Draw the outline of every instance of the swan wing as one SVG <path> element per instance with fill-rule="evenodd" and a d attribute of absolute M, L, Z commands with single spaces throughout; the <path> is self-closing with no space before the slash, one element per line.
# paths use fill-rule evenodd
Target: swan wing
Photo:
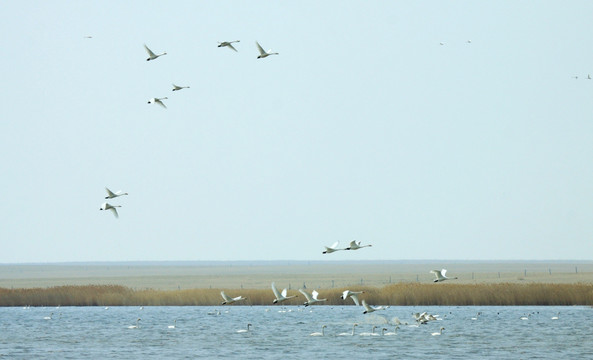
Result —
<path fill-rule="evenodd" d="M 228 302 L 233 300 L 233 299 L 229 297 L 229 296 L 224 293 L 224 291 L 220 291 L 222 292 L 220 293 L 223 299 Z"/>
<path fill-rule="evenodd" d="M 116 195 L 111 191 L 106 186 L 105 189 L 108 195 L 108 197 L 113 197 Z"/>
<path fill-rule="evenodd" d="M 150 57 L 154 57 L 156 56 L 144 43 L 144 47 L 147 52 L 148 53 Z"/>
<path fill-rule="evenodd" d="M 338 245 L 339 245 L 339 241 L 336 241 L 335 243 L 330 246 L 330 248 L 336 250 Z"/>
<path fill-rule="evenodd" d="M 318 300 L 318 296 L 319 294 L 315 289 L 314 291 L 313 289 L 312 294 L 313 299 Z"/>
<path fill-rule="evenodd" d="M 235 51 L 236 52 L 238 52 L 234 46 L 233 46 L 230 42 L 227 46 L 231 49 Z"/>
<path fill-rule="evenodd" d="M 444 278 L 446 275 L 447 270 L 445 269 L 443 269 L 441 270 L 441 274 Z"/>
<path fill-rule="evenodd" d="M 307 301 L 311 301 L 312 299 L 311 295 L 308 293 L 301 289 L 299 289 L 299 293 L 300 292 L 304 295 L 307 300 Z"/>
<path fill-rule="evenodd" d="M 341 297 L 343 300 L 347 299 L 348 295 L 349 297 L 350 292 L 349 290 L 345 290 L 342 295 Z"/>
<path fill-rule="evenodd" d="M 356 305 L 357 306 L 359 306 L 360 305 L 358 297 L 356 294 L 351 294 L 350 296 Z"/>
<path fill-rule="evenodd" d="M 287 295 L 287 290 L 288 289 L 284 288 L 281 294 L 283 296 L 281 297 L 286 297 Z"/>
<path fill-rule="evenodd" d="M 155 102 L 166 109 L 167 108 L 165 104 L 159 99 L 156 99 Z"/>
<path fill-rule="evenodd" d="M 363 308 L 364 307 L 367 312 L 371 312 L 375 310 L 373 309 L 368 305 L 364 299 L 362 301 Z"/>
<path fill-rule="evenodd" d="M 271 285 L 272 290 L 276 298 L 278 299 L 280 298 L 280 294 L 277 288 L 276 287 L 274 281 Z"/>
<path fill-rule="evenodd" d="M 266 54 L 265 50 L 261 47 L 259 43 L 256 40 L 256 45 L 260 53 L 260 55 L 262 55 Z"/>
<path fill-rule="evenodd" d="M 116 208 L 115 207 L 109 206 L 109 210 L 111 210 L 116 218 L 119 218 L 119 216 Z"/>

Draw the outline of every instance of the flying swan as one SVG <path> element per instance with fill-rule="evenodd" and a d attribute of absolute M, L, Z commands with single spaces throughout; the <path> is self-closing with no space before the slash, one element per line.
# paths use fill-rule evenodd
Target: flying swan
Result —
<path fill-rule="evenodd" d="M 336 251 L 342 250 L 346 250 L 344 249 L 337 248 L 337 247 L 339 243 L 338 241 L 329 247 L 325 246 L 324 246 L 326 250 L 321 253 L 326 254 L 332 253 Z"/>
<path fill-rule="evenodd" d="M 281 293 L 280 293 L 276 287 L 274 281 L 271 285 L 272 290 L 276 298 L 273 301 L 274 304 L 280 303 L 286 300 L 297 297 L 296 295 L 291 296 L 287 296 L 287 290 L 285 287 Z"/>
<path fill-rule="evenodd" d="M 120 217 L 119 216 L 116 208 L 118 207 L 122 207 L 119 205 L 110 205 L 110 204 L 105 202 L 105 203 L 102 204 L 99 210 L 111 210 L 116 218 Z"/>
<path fill-rule="evenodd" d="M 261 54 L 257 57 L 258 59 L 267 57 L 271 55 L 278 55 L 280 54 L 276 52 L 272 52 L 272 50 L 271 49 L 266 52 L 256 40 L 256 45 L 260 53 Z"/>
<path fill-rule="evenodd" d="M 168 53 L 164 52 L 160 54 L 156 54 L 153 52 L 144 44 L 144 47 L 147 52 L 149 56 L 146 60 L 147 61 L 154 60 L 161 56 L 165 55 Z"/>
<path fill-rule="evenodd" d="M 128 195 L 128 193 L 123 193 L 121 190 L 116 192 L 115 193 L 111 191 L 106 187 L 105 186 L 106 193 L 107 191 L 108 196 L 105 197 L 105 199 L 110 199 L 115 198 L 121 196 Z"/>
<path fill-rule="evenodd" d="M 247 299 L 241 296 L 240 296 L 232 298 L 225 294 L 224 291 L 221 291 L 221 295 L 224 301 L 220 304 L 222 305 L 229 304 L 239 301 Z"/>
<path fill-rule="evenodd" d="M 236 43 L 240 42 L 240 40 L 236 40 L 234 41 L 230 41 L 226 42 L 226 41 L 223 42 L 219 42 L 218 48 L 219 47 L 227 47 L 237 52 L 237 50 L 235 48 L 232 44 L 232 43 Z"/>
<path fill-rule="evenodd" d="M 358 305 L 359 307 L 360 303 L 358 297 L 358 295 L 364 293 L 364 291 L 355 291 L 345 290 L 341 296 L 342 301 L 343 300 L 345 300 L 349 297 L 351 297 L 357 307 Z"/>
<path fill-rule="evenodd" d="M 446 280 L 457 279 L 459 278 L 455 277 L 447 277 L 446 274 L 447 270 L 445 269 L 441 269 L 443 270 L 431 270 L 430 273 L 434 274 L 436 278 L 432 281 L 435 282 L 441 282 Z"/>
<path fill-rule="evenodd" d="M 317 302 L 324 302 L 328 300 L 326 299 L 318 299 L 318 292 L 315 290 L 312 291 L 312 294 L 306 293 L 303 289 L 299 289 L 299 293 L 300 291 L 305 297 L 307 301 L 304 302 L 305 307 L 313 304 Z"/>

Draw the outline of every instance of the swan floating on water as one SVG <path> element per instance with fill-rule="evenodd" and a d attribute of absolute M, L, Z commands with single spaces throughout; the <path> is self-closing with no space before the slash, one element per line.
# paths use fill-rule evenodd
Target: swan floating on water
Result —
<path fill-rule="evenodd" d="M 99 210 L 111 210 L 116 218 L 120 217 L 119 216 L 116 208 L 118 207 L 122 207 L 119 205 L 112 205 L 106 202 L 102 204 Z"/>
<path fill-rule="evenodd" d="M 346 250 L 344 249 L 337 248 L 339 241 L 338 241 L 329 247 L 325 246 L 324 246 L 326 250 L 321 253 L 326 254 L 327 254 L 342 250 Z"/>
<path fill-rule="evenodd" d="M 161 106 L 166 109 L 167 108 L 165 104 L 161 101 L 169 98 L 166 97 L 162 97 L 164 98 L 151 98 L 148 102 L 148 104 L 157 104 Z"/>
<path fill-rule="evenodd" d="M 291 296 L 287 296 L 287 290 L 285 287 L 281 293 L 280 293 L 276 287 L 274 282 L 272 282 L 271 287 L 274 294 L 276 298 L 273 301 L 274 304 L 280 303 L 286 300 L 297 297 L 296 295 Z"/>
<path fill-rule="evenodd" d="M 377 327 L 378 326 L 374 326 L 373 325 L 372 330 L 369 334 L 369 332 L 360 333 L 359 336 L 376 336 L 380 335 L 374 332 Z"/>
<path fill-rule="evenodd" d="M 44 320 L 52 320 L 53 314 L 55 313 L 51 312 L 49 316 L 44 317 Z"/>
<path fill-rule="evenodd" d="M 322 325 L 321 330 L 321 332 L 315 332 L 310 334 L 310 336 L 324 336 L 324 330 L 327 326 L 326 325 Z"/>
<path fill-rule="evenodd" d="M 557 312 L 556 316 L 552 317 L 551 316 L 551 320 L 558 320 L 559 318 L 559 314 L 561 313 Z"/>
<path fill-rule="evenodd" d="M 140 325 L 139 327 L 139 323 L 141 320 L 139 317 L 136 321 L 136 325 L 134 325 L 128 326 L 128 329 L 139 329 Z"/>
<path fill-rule="evenodd" d="M 241 296 L 240 296 L 232 298 L 225 294 L 224 291 L 221 291 L 221 295 L 224 301 L 220 304 L 222 305 L 229 304 L 239 301 L 247 299 Z"/>
<path fill-rule="evenodd" d="M 372 247 L 372 245 L 370 244 L 361 246 L 361 241 L 356 241 L 354 240 L 350 242 L 349 246 L 344 249 L 347 250 L 357 250 L 366 247 Z"/>
<path fill-rule="evenodd" d="M 397 331 L 399 328 L 399 326 L 397 326 L 394 328 L 394 332 L 389 332 L 382 334 L 385 336 L 392 336 L 397 335 Z"/>
<path fill-rule="evenodd" d="M 227 47 L 237 52 L 237 50 L 233 47 L 232 43 L 237 43 L 241 41 L 239 40 L 234 40 L 236 41 L 231 41 L 225 42 L 227 41 L 221 42 L 220 41 L 218 47 Z"/>
<path fill-rule="evenodd" d="M 312 291 L 312 294 L 306 293 L 303 289 L 299 289 L 299 293 L 300 291 L 305 297 L 307 301 L 305 302 L 304 303 L 305 307 L 313 304 L 317 302 L 324 302 L 328 300 L 326 299 L 318 299 L 318 292 L 315 290 Z"/>
<path fill-rule="evenodd" d="M 238 333 L 246 333 L 250 331 L 250 327 L 253 325 L 249 323 L 247 325 L 247 329 L 242 329 L 235 331 Z"/>
<path fill-rule="evenodd" d="M 256 40 L 256 45 L 260 53 L 261 54 L 257 57 L 258 59 L 267 57 L 271 55 L 278 55 L 280 54 L 276 52 L 272 52 L 272 50 L 271 49 L 266 52 Z"/>
<path fill-rule="evenodd" d="M 105 199 L 110 199 L 115 198 L 121 196 L 128 195 L 127 191 L 126 193 L 125 193 L 120 190 L 120 191 L 115 192 L 115 193 L 111 191 L 111 190 L 106 187 L 105 186 L 106 193 L 107 191 L 108 196 L 105 197 Z"/>
<path fill-rule="evenodd" d="M 168 328 L 171 329 L 175 329 L 176 327 L 176 320 L 175 318 L 174 323 L 173 325 L 169 325 Z"/>
<path fill-rule="evenodd" d="M 345 300 L 349 297 L 351 297 L 357 307 L 358 306 L 360 305 L 358 297 L 358 295 L 364 293 L 364 291 L 355 291 L 345 290 L 341 296 L 342 301 L 343 300 Z"/>
<path fill-rule="evenodd" d="M 165 55 L 168 53 L 164 52 L 160 54 L 156 54 L 153 52 L 144 44 L 144 47 L 147 52 L 149 56 L 146 60 L 147 61 L 154 60 L 161 56 Z"/>
<path fill-rule="evenodd" d="M 430 273 L 434 274 L 436 278 L 432 281 L 435 282 L 441 282 L 446 280 L 457 279 L 459 278 L 455 277 L 447 277 L 446 274 L 447 270 L 445 269 L 441 269 L 443 270 L 431 270 Z"/>
<path fill-rule="evenodd" d="M 445 328 L 443 327 L 441 327 L 439 332 L 434 332 L 430 334 L 433 336 L 438 336 L 442 335 L 442 333 Z"/>
<path fill-rule="evenodd" d="M 352 329 L 351 333 L 349 333 L 347 332 L 338 334 L 338 336 L 354 336 L 355 332 L 355 328 L 359 325 L 356 323 L 354 323 Z"/>

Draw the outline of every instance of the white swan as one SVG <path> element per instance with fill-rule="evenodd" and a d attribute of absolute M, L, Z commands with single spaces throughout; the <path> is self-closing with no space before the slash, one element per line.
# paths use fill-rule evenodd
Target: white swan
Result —
<path fill-rule="evenodd" d="M 171 329 L 175 329 L 176 327 L 176 320 L 175 318 L 174 323 L 173 325 L 169 325 L 168 328 Z"/>
<path fill-rule="evenodd" d="M 441 282 L 446 280 L 457 279 L 459 278 L 455 277 L 447 277 L 446 274 L 447 270 L 445 269 L 441 269 L 443 270 L 431 270 L 430 273 L 434 274 L 436 278 L 432 281 L 435 282 Z"/>
<path fill-rule="evenodd" d="M 174 84 L 172 84 L 173 88 L 172 91 L 176 91 L 181 90 L 187 88 L 191 88 L 188 86 L 178 86 Z"/>
<path fill-rule="evenodd" d="M 220 41 L 218 47 L 227 47 L 237 52 L 237 50 L 233 47 L 232 43 L 237 43 L 241 41 L 239 40 L 234 40 L 236 41 L 232 41 L 226 42 L 227 41 L 221 42 Z"/>
<path fill-rule="evenodd" d="M 51 315 L 49 316 L 44 317 L 44 320 L 52 320 L 53 314 L 54 314 L 53 312 L 49 314 Z"/>
<path fill-rule="evenodd" d="M 377 336 L 379 335 L 374 332 L 377 327 L 378 326 L 373 326 L 372 328 L 372 332 L 369 333 L 369 332 L 360 333 L 359 336 Z"/>
<path fill-rule="evenodd" d="M 164 52 L 160 54 L 156 54 L 153 52 L 144 44 L 144 47 L 147 52 L 149 56 L 149 58 L 145 59 L 148 61 L 157 59 L 159 57 L 167 54 L 168 53 Z"/>
<path fill-rule="evenodd" d="M 272 282 L 271 287 L 274 294 L 276 298 L 273 301 L 274 304 L 280 303 L 286 300 L 297 297 L 296 295 L 291 296 L 287 296 L 287 290 L 285 287 L 281 293 L 280 293 L 276 287 L 274 282 Z"/>
<path fill-rule="evenodd" d="M 471 320 L 478 320 L 478 319 L 481 314 L 481 312 L 477 312 L 476 317 L 472 317 Z"/>
<path fill-rule="evenodd" d="M 108 203 L 103 203 L 100 208 L 99 210 L 111 210 L 116 218 L 120 217 L 119 216 L 116 208 L 118 207 L 122 207 L 119 205 L 111 205 Z"/>
<path fill-rule="evenodd" d="M 332 253 L 336 251 L 342 250 L 346 250 L 345 249 L 341 249 L 337 248 L 337 247 L 339 243 L 338 241 L 329 247 L 325 246 L 324 246 L 326 250 L 321 253 L 326 254 Z"/>
<path fill-rule="evenodd" d="M 313 304 L 317 302 L 324 302 L 328 300 L 326 299 L 318 299 L 318 292 L 315 290 L 312 291 L 312 294 L 306 293 L 303 289 L 299 289 L 299 293 L 300 291 L 305 297 L 307 301 L 304 302 L 305 307 Z"/>
<path fill-rule="evenodd" d="M 140 325 L 139 327 L 139 323 L 141 320 L 139 317 L 136 321 L 136 325 L 134 325 L 128 326 L 128 329 L 139 329 Z"/>
<path fill-rule="evenodd" d="M 394 330 L 394 332 L 389 332 L 382 334 L 385 336 L 393 336 L 397 335 L 397 331 L 399 328 L 399 326 L 396 326 Z"/>
<path fill-rule="evenodd" d="M 556 316 L 552 317 L 551 316 L 551 320 L 558 320 L 559 318 L 559 314 L 561 313 L 557 312 Z"/>
<path fill-rule="evenodd" d="M 382 306 L 377 307 L 373 307 L 367 304 L 365 300 L 363 298 L 362 303 L 362 304 L 365 309 L 366 310 L 362 313 L 365 314 L 370 313 L 381 310 L 385 310 L 386 308 Z"/>
<path fill-rule="evenodd" d="M 247 325 L 247 329 L 242 329 L 235 331 L 238 333 L 246 333 L 250 331 L 250 327 L 253 325 L 249 323 Z"/>
<path fill-rule="evenodd" d="M 355 328 L 359 325 L 356 323 L 354 323 L 352 329 L 351 333 L 347 332 L 338 334 L 338 336 L 354 336 L 355 332 Z"/>
<path fill-rule="evenodd" d="M 115 198 L 121 196 L 128 195 L 128 193 L 123 193 L 121 190 L 116 192 L 115 193 L 111 191 L 106 187 L 105 186 L 106 193 L 107 191 L 108 196 L 105 197 L 105 199 L 110 199 Z"/>
<path fill-rule="evenodd" d="M 354 240 L 352 241 L 351 241 L 349 245 L 345 250 L 357 250 L 365 247 L 369 247 L 373 246 L 371 245 L 372 244 L 360 246 L 361 242 L 359 240 L 358 242 Z"/>
<path fill-rule="evenodd" d="M 240 296 L 232 298 L 225 294 L 224 291 L 221 291 L 221 295 L 224 301 L 220 304 L 222 305 L 229 304 L 239 301 L 247 299 L 241 296 Z"/>
<path fill-rule="evenodd" d="M 531 315 L 531 314 L 530 312 L 527 316 L 523 315 L 525 316 L 520 317 L 520 320 L 529 320 L 529 319 Z"/>
<path fill-rule="evenodd" d="M 266 52 L 256 40 L 256 45 L 260 53 L 261 54 L 257 57 L 258 59 L 267 57 L 271 55 L 278 55 L 280 54 L 276 52 L 272 52 L 272 50 L 271 49 Z"/>
<path fill-rule="evenodd" d="M 443 327 L 441 327 L 439 332 L 434 332 L 430 334 L 433 336 L 438 336 L 442 335 L 442 333 L 445 328 Z"/>
<path fill-rule="evenodd" d="M 310 334 L 310 336 L 324 336 L 324 330 L 327 326 L 326 325 L 322 325 L 321 330 L 321 332 L 315 332 Z"/>
<path fill-rule="evenodd" d="M 164 98 L 151 98 L 148 102 L 148 104 L 158 104 L 166 109 L 167 108 L 165 104 L 161 101 L 169 98 L 165 97 L 162 97 Z"/>
<path fill-rule="evenodd" d="M 349 297 L 351 297 L 357 307 L 358 305 L 359 307 L 360 303 L 357 295 L 360 294 L 364 293 L 364 291 L 355 291 L 345 290 L 341 296 L 342 301 L 343 300 L 345 300 Z"/>

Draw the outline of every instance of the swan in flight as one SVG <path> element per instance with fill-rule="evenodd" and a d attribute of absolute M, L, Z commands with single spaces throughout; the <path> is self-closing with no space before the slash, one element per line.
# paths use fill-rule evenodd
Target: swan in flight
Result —
<path fill-rule="evenodd" d="M 274 281 L 271 285 L 272 290 L 276 298 L 273 301 L 274 304 L 280 303 L 286 300 L 297 297 L 296 295 L 291 296 L 287 296 L 287 290 L 285 287 L 281 293 L 280 293 L 276 287 Z"/>
<path fill-rule="evenodd" d="M 111 190 L 106 187 L 105 189 L 108 195 L 108 196 L 105 197 L 105 199 L 110 199 L 115 198 L 121 196 L 128 195 L 128 193 L 123 193 L 121 190 L 116 192 L 115 193 L 111 191 Z"/>
<path fill-rule="evenodd" d="M 375 333 L 375 328 L 376 330 L 377 326 L 373 326 L 372 329 L 372 330 L 369 334 L 369 332 L 360 333 L 359 337 L 360 336 L 377 336 L 380 334 Z"/>
<path fill-rule="evenodd" d="M 325 246 L 324 246 L 326 250 L 321 253 L 326 254 L 332 253 L 336 251 L 342 250 L 346 250 L 344 249 L 337 248 L 337 247 L 339 243 L 338 241 L 329 247 Z"/>
<path fill-rule="evenodd" d="M 381 306 L 377 307 L 373 307 L 367 304 L 365 300 L 363 298 L 362 303 L 362 304 L 365 309 L 366 310 L 362 313 L 364 314 L 371 313 L 375 311 L 383 310 L 387 309 L 385 307 Z"/>
<path fill-rule="evenodd" d="M 161 101 L 169 98 L 165 97 L 162 97 L 164 98 L 151 98 L 148 102 L 148 104 L 155 104 L 155 103 L 160 105 L 161 106 L 166 109 L 167 108 L 165 104 Z"/>
<path fill-rule="evenodd" d="M 360 246 L 361 242 L 359 240 L 358 242 L 354 240 L 352 241 L 351 241 L 349 245 L 345 250 L 357 250 L 365 247 L 369 247 L 373 246 L 371 245 L 372 244 Z"/>
<path fill-rule="evenodd" d="M 139 327 L 139 321 L 141 320 L 139 317 L 136 321 L 136 325 L 134 325 L 128 326 L 128 329 L 139 329 L 140 325 Z"/>
<path fill-rule="evenodd" d="M 257 57 L 258 59 L 267 57 L 271 55 L 278 55 L 280 54 L 276 52 L 272 52 L 272 50 L 271 49 L 266 52 L 256 40 L 256 44 L 258 49 L 260 53 L 261 54 Z"/>
<path fill-rule="evenodd" d="M 446 274 L 447 270 L 445 269 L 441 269 L 443 270 L 431 270 L 430 273 L 434 274 L 436 278 L 432 281 L 435 282 L 441 282 L 446 280 L 455 279 L 459 279 L 456 277 L 447 277 Z"/>
<path fill-rule="evenodd" d="M 237 40 L 233 41 L 225 42 L 227 41 L 221 42 L 220 41 L 218 47 L 227 47 L 237 52 L 236 48 L 232 45 L 232 43 L 236 43 L 240 42 L 240 40 Z"/>
<path fill-rule="evenodd" d="M 441 327 L 439 332 L 434 332 L 430 334 L 433 336 L 438 336 L 442 335 L 442 333 L 445 328 L 443 327 Z"/>
<path fill-rule="evenodd" d="M 157 59 L 159 57 L 167 54 L 168 53 L 164 52 L 160 54 L 156 54 L 153 52 L 144 44 L 144 47 L 147 52 L 149 56 L 146 60 L 148 61 Z"/>
<path fill-rule="evenodd" d="M 310 336 L 324 336 L 324 330 L 327 326 L 326 325 L 322 325 L 321 330 L 321 332 L 315 332 L 310 334 Z"/>
<path fill-rule="evenodd" d="M 178 86 L 174 84 L 172 84 L 173 88 L 172 91 L 176 91 L 181 90 L 187 88 L 191 88 L 188 86 Z"/>
<path fill-rule="evenodd" d="M 221 295 L 224 301 L 220 304 L 222 305 L 229 304 L 233 303 L 237 301 L 245 300 L 247 298 L 240 296 L 232 298 L 225 294 L 224 291 L 221 291 Z"/>
<path fill-rule="evenodd" d="M 171 329 L 175 329 L 176 327 L 176 320 L 175 318 L 174 323 L 173 325 L 169 325 L 168 328 Z"/>
<path fill-rule="evenodd" d="M 358 295 L 364 293 L 364 291 L 355 291 L 345 290 L 341 296 L 342 301 L 343 300 L 345 300 L 349 297 L 351 297 L 357 307 L 358 305 L 359 307 L 360 303 L 358 297 Z"/>
<path fill-rule="evenodd" d="M 396 326 L 394 330 L 394 332 L 389 332 L 382 334 L 385 336 L 393 336 L 397 335 L 397 331 L 399 328 L 399 326 Z"/>
<path fill-rule="evenodd" d="M 111 210 L 116 218 L 120 217 L 119 216 L 116 208 L 118 207 L 122 207 L 119 205 L 110 205 L 110 204 L 105 202 L 105 203 L 102 204 L 100 209 L 98 210 Z"/>
<path fill-rule="evenodd" d="M 338 334 L 338 336 L 354 336 L 355 332 L 355 328 L 359 325 L 356 323 L 354 323 L 352 329 L 351 333 L 349 333 L 347 332 Z"/>
<path fill-rule="evenodd" d="M 318 299 L 318 292 L 315 290 L 312 291 L 312 294 L 310 294 L 301 289 L 299 289 L 299 293 L 300 291 L 305 297 L 307 301 L 305 302 L 304 303 L 305 307 L 313 304 L 317 302 L 324 302 L 328 300 L 326 299 Z"/>
<path fill-rule="evenodd" d="M 235 331 L 238 333 L 246 333 L 250 331 L 250 327 L 253 325 L 249 323 L 247 325 L 247 329 L 242 329 Z"/>

